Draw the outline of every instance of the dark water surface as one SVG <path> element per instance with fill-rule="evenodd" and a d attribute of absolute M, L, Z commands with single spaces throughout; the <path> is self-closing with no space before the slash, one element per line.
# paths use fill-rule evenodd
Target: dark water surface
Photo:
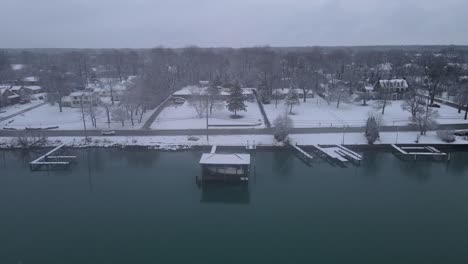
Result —
<path fill-rule="evenodd" d="M 314 164 L 310 169 L 289 152 L 258 152 L 255 157 L 256 176 L 252 177 L 248 189 L 233 187 L 219 187 L 202 190 L 195 185 L 195 177 L 200 171 L 198 162 L 201 152 L 153 152 L 103 149 L 97 150 L 76 150 L 79 163 L 67 172 L 30 172 L 21 152 L 0 152 L 0 264 L 59 263 L 80 263 L 92 264 L 117 263 L 468 263 L 468 153 L 454 153 L 450 163 L 402 162 L 389 153 L 367 152 L 362 167 L 338 168 L 325 163 Z"/>

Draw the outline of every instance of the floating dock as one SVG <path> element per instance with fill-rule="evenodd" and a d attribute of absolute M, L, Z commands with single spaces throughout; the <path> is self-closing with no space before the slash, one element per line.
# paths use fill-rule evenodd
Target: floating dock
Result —
<path fill-rule="evenodd" d="M 310 167 L 311 165 L 311 163 L 314 159 L 314 157 L 308 153 L 299 146 L 297 144 L 292 144 L 288 142 L 287 145 L 292 148 L 299 159 L 303 161 L 306 165 Z"/>
<path fill-rule="evenodd" d="M 431 146 L 419 146 L 421 145 L 413 146 L 399 146 L 392 143 L 391 147 L 395 150 L 394 153 L 398 157 L 409 160 L 425 160 L 430 159 L 440 161 L 450 161 L 450 154 L 444 153 L 435 148 Z"/>
<path fill-rule="evenodd" d="M 67 169 L 72 162 L 72 161 L 76 160 L 77 156 L 68 156 L 58 155 L 62 150 L 62 148 L 66 145 L 62 144 L 48 152 L 42 156 L 31 162 L 30 163 L 30 167 L 31 171 L 35 171 L 43 169 L 44 167 L 48 170 L 58 170 Z"/>
<path fill-rule="evenodd" d="M 314 151 L 318 156 L 325 159 L 335 163 L 341 166 L 344 166 L 344 163 L 350 162 L 356 165 L 360 165 L 363 157 L 359 154 L 341 145 L 322 146 L 318 145 L 313 145 Z"/>

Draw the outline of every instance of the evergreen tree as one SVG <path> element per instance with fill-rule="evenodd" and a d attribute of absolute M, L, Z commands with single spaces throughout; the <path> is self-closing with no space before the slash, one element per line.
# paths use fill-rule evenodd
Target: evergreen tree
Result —
<path fill-rule="evenodd" d="M 294 113 L 292 111 L 294 105 L 299 105 L 300 103 L 299 95 L 298 94 L 296 89 L 294 89 L 290 88 L 285 100 L 285 104 L 289 107 L 289 114 L 290 114 Z"/>
<path fill-rule="evenodd" d="M 230 90 L 230 94 L 227 100 L 227 107 L 229 111 L 234 112 L 234 116 L 232 117 L 239 117 L 237 114 L 238 111 L 246 111 L 246 107 L 245 102 L 244 104 L 245 99 L 242 93 L 242 90 L 238 84 L 235 84 Z"/>
<path fill-rule="evenodd" d="M 379 130 L 378 125 L 376 121 L 375 117 L 372 116 L 368 118 L 366 125 L 366 130 L 365 135 L 367 139 L 369 144 L 373 144 L 378 138 L 379 140 Z"/>

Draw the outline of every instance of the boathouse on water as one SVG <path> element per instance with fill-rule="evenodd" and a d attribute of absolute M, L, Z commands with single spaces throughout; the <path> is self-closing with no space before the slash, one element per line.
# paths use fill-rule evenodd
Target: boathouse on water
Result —
<path fill-rule="evenodd" d="M 211 153 L 207 153 L 203 154 L 200 160 L 201 169 L 202 173 L 201 180 L 204 181 L 248 181 L 249 170 L 250 164 L 250 154 L 233 154 L 215 153 L 216 149 L 216 146 L 213 146 Z"/>

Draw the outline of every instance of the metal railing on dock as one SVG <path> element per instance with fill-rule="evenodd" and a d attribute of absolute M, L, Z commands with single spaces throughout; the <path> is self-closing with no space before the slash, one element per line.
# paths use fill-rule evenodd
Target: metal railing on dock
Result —
<path fill-rule="evenodd" d="M 419 146 L 421 145 L 413 146 L 400 146 L 393 144 L 390 146 L 395 150 L 394 154 L 399 157 L 404 158 L 410 160 L 430 159 L 437 160 L 443 160 L 450 161 L 450 153 L 444 153 L 435 148 L 431 146 Z"/>
<path fill-rule="evenodd" d="M 44 167 L 47 167 L 48 170 L 59 169 L 66 169 L 71 163 L 71 162 L 77 158 L 76 156 L 67 156 L 53 155 L 61 151 L 63 149 L 62 148 L 66 145 L 62 144 L 43 155 L 38 158 L 30 163 L 30 167 L 31 171 L 35 171 L 39 170 Z"/>

